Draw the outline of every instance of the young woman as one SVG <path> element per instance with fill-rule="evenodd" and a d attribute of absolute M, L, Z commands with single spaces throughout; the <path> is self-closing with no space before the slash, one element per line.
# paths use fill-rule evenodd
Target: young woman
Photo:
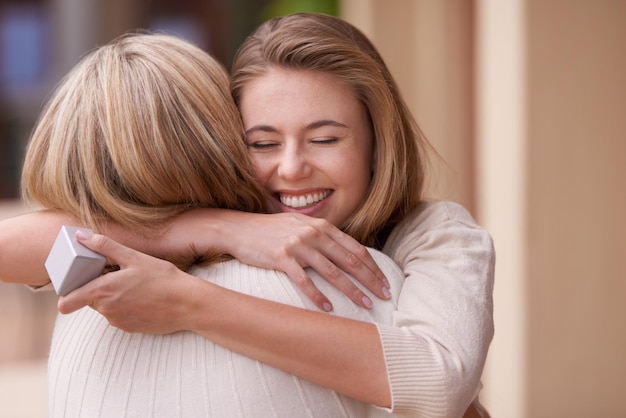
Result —
<path fill-rule="evenodd" d="M 234 293 L 176 270 L 164 262 L 125 248 L 103 236 L 89 236 L 82 242 L 119 263 L 123 269 L 96 280 L 59 301 L 60 310 L 68 313 L 88 304 L 105 315 L 112 324 L 129 331 L 159 333 L 190 330 L 225 347 L 364 402 L 383 407 L 401 416 L 461 416 L 478 394 L 480 376 L 493 331 L 492 318 L 493 248 L 490 236 L 476 225 L 465 209 L 449 202 L 423 202 L 425 143 L 379 54 L 362 34 L 343 21 L 323 15 L 295 15 L 266 22 L 243 45 L 233 67 L 233 92 L 243 117 L 248 144 L 258 178 L 271 193 L 282 214 L 257 215 L 231 211 L 191 211 L 172 223 L 165 240 L 154 240 L 139 248 L 157 255 L 178 251 L 192 241 L 198 254 L 208 250 L 229 253 L 250 264 L 283 269 L 310 294 L 315 293 L 318 306 L 325 303 L 301 271 L 306 266 L 350 265 L 354 257 L 341 260 L 347 252 L 357 256 L 360 252 L 332 224 L 356 237 L 362 243 L 380 247 L 400 265 L 405 277 L 390 324 L 377 324 L 307 311 Z M 169 298 L 167 313 L 154 319 L 149 313 Z"/>

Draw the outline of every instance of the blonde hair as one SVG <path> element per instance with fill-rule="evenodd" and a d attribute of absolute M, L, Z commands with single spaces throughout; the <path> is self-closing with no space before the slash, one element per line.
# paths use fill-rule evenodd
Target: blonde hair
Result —
<path fill-rule="evenodd" d="M 46 208 L 66 211 L 97 231 L 107 219 L 144 232 L 190 208 L 213 207 L 259 212 L 265 210 L 265 192 L 255 179 L 245 144 L 239 113 L 230 95 L 228 75 L 221 65 L 202 50 L 186 41 L 168 34 L 126 34 L 90 53 L 62 80 L 45 107 L 33 132 L 26 154 L 22 177 L 22 196 Z"/>
<path fill-rule="evenodd" d="M 367 110 L 374 135 L 376 162 L 369 192 L 359 208 L 340 227 L 363 244 L 381 247 L 392 227 L 418 206 L 422 198 L 425 174 L 424 165 L 425 150 L 429 145 L 407 107 L 388 69 L 372 43 L 357 29 L 345 21 L 328 15 L 302 13 L 272 19 L 262 24 L 241 46 L 234 59 L 231 74 L 231 90 L 237 104 L 247 83 L 265 74 L 270 67 L 318 71 L 334 76 L 351 88 Z"/>

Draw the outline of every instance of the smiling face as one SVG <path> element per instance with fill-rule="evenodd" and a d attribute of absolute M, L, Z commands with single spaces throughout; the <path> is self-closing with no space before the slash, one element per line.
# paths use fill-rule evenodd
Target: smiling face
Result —
<path fill-rule="evenodd" d="M 304 70 L 294 70 L 272 67 L 266 74 L 253 80 L 243 88 L 240 100 L 240 108 L 246 132 L 248 146 L 257 175 L 262 184 L 270 191 L 281 212 L 297 212 L 325 219 L 339 227 L 356 210 L 365 197 L 369 188 L 373 161 L 373 137 L 365 108 L 358 100 L 351 89 L 332 76 L 319 72 Z"/>

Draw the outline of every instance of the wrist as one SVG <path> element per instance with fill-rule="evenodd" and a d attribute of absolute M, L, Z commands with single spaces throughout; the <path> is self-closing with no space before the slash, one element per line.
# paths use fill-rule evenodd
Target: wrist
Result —
<path fill-rule="evenodd" d="M 257 213 L 253 213 L 234 210 L 222 209 L 213 210 L 210 223 L 208 223 L 206 233 L 212 237 L 213 241 L 213 245 L 211 248 L 214 252 L 222 254 L 228 254 L 238 259 L 250 249 L 246 240 L 249 238 L 250 231 L 255 228 L 256 217 L 263 216 Z"/>
<path fill-rule="evenodd" d="M 180 316 L 184 322 L 185 320 L 184 329 L 206 337 L 209 336 L 212 325 L 212 320 L 215 319 L 220 301 L 220 292 L 224 289 L 212 283 L 191 275 L 191 280 L 187 280 L 189 285 L 185 296 L 182 300 L 185 311 Z"/>
<path fill-rule="evenodd" d="M 175 254 L 186 256 L 199 257 L 209 253 L 223 253 L 220 236 L 221 231 L 219 219 L 219 215 L 222 210 L 207 208 L 193 209 L 180 215 L 171 221 L 151 243 L 154 250 L 153 255 L 167 259 Z"/>
<path fill-rule="evenodd" d="M 233 254 L 232 238 L 235 231 L 232 225 L 236 223 L 238 211 L 223 209 L 213 209 L 210 213 L 205 215 L 200 231 L 195 232 L 203 236 L 200 237 L 205 244 L 211 243 L 207 248 L 211 252 L 219 254 Z"/>

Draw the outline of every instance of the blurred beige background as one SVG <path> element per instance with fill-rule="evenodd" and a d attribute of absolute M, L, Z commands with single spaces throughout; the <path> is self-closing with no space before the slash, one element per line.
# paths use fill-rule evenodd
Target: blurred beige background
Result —
<path fill-rule="evenodd" d="M 45 378 L 47 357 L 51 333 L 56 312 L 56 296 L 51 292 L 36 294 L 22 286 L 0 283 L 0 418 L 34 418 L 46 416 L 46 385 Z M 27 210 L 19 201 L 5 200 L 0 202 L 0 219 L 15 216 Z"/>
<path fill-rule="evenodd" d="M 340 0 L 339 13 L 369 35 L 387 60 L 422 128 L 451 167 L 438 173 L 438 194 L 463 203 L 494 236 L 497 252 L 495 303 L 496 334 L 485 371 L 482 400 L 495 418 L 625 417 L 626 407 L 620 394 L 626 386 L 626 275 L 626 191 L 619 181 L 626 176 L 626 140 L 623 127 L 626 99 L 626 0 Z M 27 393 L 28 403 L 44 406 L 33 414 L 45 412 L 45 361 L 54 312 L 54 296 L 33 294 L 19 286 L 0 284 L 0 416 L 27 416 L 16 410 L 7 415 L 7 405 L 23 402 L 9 391 Z M 64 30 L 64 68 L 78 55 L 84 46 L 100 37 L 87 23 L 69 19 Z M 120 27 L 108 27 L 109 33 L 137 21 L 142 1 L 108 1 L 107 16 Z M 77 0 L 51 1 L 59 11 L 70 13 L 72 1 L 95 23 L 100 15 Z M 0 202 L 0 217 L 24 210 L 16 201 Z M 78 42 L 69 35 L 87 31 Z M 23 108 L 37 106 L 22 99 Z"/>

